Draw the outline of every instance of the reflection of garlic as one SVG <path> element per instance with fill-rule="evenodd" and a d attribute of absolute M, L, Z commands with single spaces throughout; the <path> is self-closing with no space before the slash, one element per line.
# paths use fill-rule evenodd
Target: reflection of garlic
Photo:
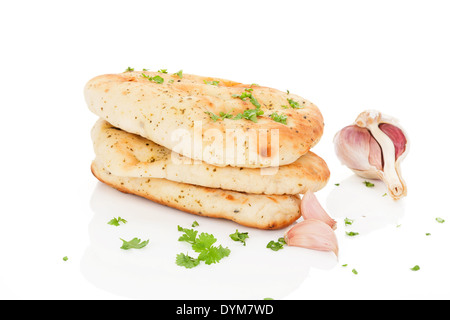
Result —
<path fill-rule="evenodd" d="M 398 124 L 396 120 L 377 111 L 369 110 L 361 113 L 356 119 L 353 125 L 348 126 L 339 131 L 334 137 L 335 149 L 337 155 L 341 162 L 351 169 L 359 176 L 370 179 L 381 179 L 386 185 L 392 198 L 398 199 L 406 195 L 407 191 L 406 185 L 401 175 L 400 168 L 400 163 L 408 153 L 409 145 L 408 137 L 405 132 Z"/>

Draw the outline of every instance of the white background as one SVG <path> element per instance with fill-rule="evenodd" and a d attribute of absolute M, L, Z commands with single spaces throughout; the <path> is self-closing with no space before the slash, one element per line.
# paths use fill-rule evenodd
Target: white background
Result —
<path fill-rule="evenodd" d="M 152 299 L 189 298 L 236 299 L 443 299 L 450 299 L 450 228 L 448 151 L 450 104 L 450 3 L 443 1 L 171 1 L 3 1 L 0 7 L 1 48 L 0 52 L 1 128 L 0 275 L 0 299 Z M 89 131 L 97 118 L 86 107 L 83 96 L 83 85 L 98 74 L 122 72 L 129 67 L 177 71 L 269 86 L 301 95 L 318 105 L 325 119 L 325 133 L 314 151 L 326 160 L 331 170 L 330 183 L 316 195 L 330 215 L 338 221 L 339 260 L 329 253 L 289 247 L 275 253 L 265 248 L 265 244 L 281 235 L 283 231 L 264 231 L 244 228 L 230 222 L 197 217 L 117 192 L 101 184 L 91 175 L 89 165 L 94 156 Z M 352 122 L 359 113 L 369 107 L 397 117 L 410 136 L 411 149 L 401 168 L 410 193 L 398 203 L 382 195 L 387 191 L 380 181 L 370 190 L 335 158 L 332 141 L 334 133 Z M 174 265 L 175 254 L 189 249 L 178 241 L 177 224 L 187 227 L 196 219 L 200 224 L 199 231 L 212 233 L 233 252 L 218 264 L 189 270 Z M 121 238 L 136 237 L 151 241 L 145 249 L 132 251 L 120 250 Z M 250 232 L 246 247 L 232 241 L 227 236 L 237 229 Z M 117 228 L 105 223 L 118 215 L 128 219 L 128 224 Z M 353 227 L 344 226 L 344 217 L 354 218 Z M 355 238 L 346 236 L 345 231 L 360 232 Z M 437 223 L 435 217 L 446 219 L 444 224 Z M 409 270 L 416 265 L 421 266 L 419 271 Z"/>

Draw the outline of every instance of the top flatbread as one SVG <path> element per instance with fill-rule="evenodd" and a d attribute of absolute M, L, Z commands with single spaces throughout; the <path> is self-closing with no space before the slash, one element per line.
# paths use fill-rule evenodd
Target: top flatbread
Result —
<path fill-rule="evenodd" d="M 265 167 L 290 164 L 309 151 L 321 138 L 323 131 L 323 118 L 318 108 L 312 103 L 297 95 L 262 86 L 244 84 L 223 79 L 184 74 L 181 79 L 179 75 L 154 72 L 142 71 L 96 76 L 85 85 L 85 99 L 90 110 L 113 125 L 128 132 L 137 134 L 169 149 L 188 157 L 218 166 L 254 167 Z M 253 109 L 262 110 L 264 114 L 256 118 L 257 123 L 246 119 L 234 120 L 226 117 L 233 117 Z M 270 116 L 273 114 L 286 116 L 286 124 L 275 121 Z M 228 116 L 217 119 L 220 114 Z"/>
<path fill-rule="evenodd" d="M 181 156 L 149 140 L 114 127 L 106 121 L 99 119 L 92 129 L 91 134 L 95 153 L 98 160 L 102 162 L 106 169 L 116 176 L 142 178 L 163 178 L 173 181 L 208 187 L 258 194 L 303 194 L 308 190 L 315 192 L 326 186 L 330 173 L 327 165 L 323 159 L 313 153 L 309 152 L 298 159 L 294 163 L 276 168 L 254 168 L 218 167 Z"/>

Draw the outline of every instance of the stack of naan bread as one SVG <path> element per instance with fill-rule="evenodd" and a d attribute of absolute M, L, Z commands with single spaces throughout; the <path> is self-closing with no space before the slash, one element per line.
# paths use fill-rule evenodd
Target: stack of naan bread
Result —
<path fill-rule="evenodd" d="M 309 190 L 315 193 L 326 185 L 330 174 L 325 161 L 309 150 L 319 141 L 323 132 L 323 118 L 318 108 L 310 102 L 295 94 L 253 84 L 248 85 L 223 79 L 176 73 L 140 71 L 128 71 L 123 73 L 102 75 L 92 79 L 85 85 L 85 97 L 88 108 L 100 117 L 91 131 L 96 157 L 91 166 L 92 173 L 101 181 L 123 192 L 135 194 L 165 205 L 197 215 L 229 219 L 243 225 L 263 229 L 276 229 L 288 226 L 300 217 L 300 195 Z"/>

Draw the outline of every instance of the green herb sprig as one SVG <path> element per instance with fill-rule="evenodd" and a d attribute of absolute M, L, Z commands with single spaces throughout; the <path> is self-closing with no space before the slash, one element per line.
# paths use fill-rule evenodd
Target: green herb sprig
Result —
<path fill-rule="evenodd" d="M 126 222 L 128 221 L 124 219 L 119 216 L 118 218 L 114 218 L 109 221 L 108 223 L 109 225 L 118 226 L 120 225 L 120 221 L 121 222 L 124 224 L 128 223 Z"/>
<path fill-rule="evenodd" d="M 281 123 L 285 125 L 287 124 L 287 116 L 283 114 L 278 115 L 276 112 L 275 112 L 270 115 L 270 116 L 273 121 Z"/>
<path fill-rule="evenodd" d="M 182 70 L 178 71 L 179 72 L 172 74 L 178 76 L 180 79 L 183 78 L 183 70 Z"/>
<path fill-rule="evenodd" d="M 287 99 L 288 103 L 291 108 L 296 109 L 301 109 L 305 107 L 302 105 L 300 105 L 300 103 L 292 99 L 288 98 Z M 284 105 L 280 106 L 284 108 L 286 109 L 289 108 L 288 106 Z M 289 90 L 287 93 L 289 94 Z"/>
<path fill-rule="evenodd" d="M 141 249 L 145 247 L 149 242 L 149 240 L 143 241 L 140 240 L 142 239 L 134 238 L 129 241 L 123 240 L 125 239 L 120 238 L 123 242 L 122 246 L 120 248 L 124 250 L 135 249 Z"/>
<path fill-rule="evenodd" d="M 284 248 L 284 246 L 286 243 L 283 237 L 279 237 L 277 241 L 271 240 L 266 246 L 266 248 L 268 248 L 274 251 L 277 251 Z"/>
<path fill-rule="evenodd" d="M 179 237 L 178 241 L 183 241 L 187 242 L 191 245 L 193 250 L 199 254 L 197 258 L 194 258 L 186 254 L 181 253 L 176 256 L 176 264 L 188 268 L 192 268 L 200 264 L 201 261 L 203 261 L 208 265 L 219 262 L 223 258 L 230 255 L 230 250 L 221 246 L 223 245 L 215 246 L 212 245 L 218 240 L 211 234 L 206 233 L 202 232 L 199 236 L 197 230 L 189 229 L 178 226 L 178 231 L 183 232 L 183 235 Z"/>
<path fill-rule="evenodd" d="M 210 81 L 204 80 L 204 83 L 210 85 L 219 86 L 220 81 Z"/>
<path fill-rule="evenodd" d="M 233 94 L 232 97 L 242 99 L 240 100 L 246 101 L 247 98 L 249 98 L 251 103 L 257 108 L 260 108 L 261 106 L 259 102 L 257 100 L 253 95 L 252 93 L 253 89 L 251 88 L 245 88 L 245 90 L 241 95 L 237 94 Z"/>
<path fill-rule="evenodd" d="M 368 181 L 364 181 L 363 184 L 365 184 L 366 187 L 373 187 L 376 186 L 372 183 Z"/>
<path fill-rule="evenodd" d="M 157 84 L 162 84 L 164 82 L 164 78 L 160 77 L 162 76 L 157 75 L 153 77 L 151 77 L 151 76 L 144 73 L 140 74 L 145 78 L 152 82 L 159 83 Z"/>
<path fill-rule="evenodd" d="M 249 239 L 248 232 L 242 232 L 242 233 L 237 230 L 239 229 L 236 229 L 235 233 L 229 235 L 232 240 L 242 242 L 245 247 L 246 243 L 246 239 Z"/>

